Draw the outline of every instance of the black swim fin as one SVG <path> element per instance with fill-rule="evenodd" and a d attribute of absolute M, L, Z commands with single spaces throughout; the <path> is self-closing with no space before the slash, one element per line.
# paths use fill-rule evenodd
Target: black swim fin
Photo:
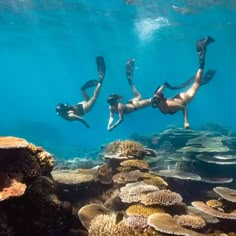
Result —
<path fill-rule="evenodd" d="M 166 87 L 172 90 L 176 90 L 184 88 L 193 83 L 195 79 L 195 76 L 193 76 L 190 78 L 182 84 L 175 86 L 173 86 L 167 82 L 165 82 Z M 206 84 L 210 82 L 213 78 L 216 72 L 216 70 L 208 70 L 204 75 L 202 79 L 200 86 L 201 84 L 201 86 Z"/>
<path fill-rule="evenodd" d="M 166 87 L 172 90 L 176 90 L 184 88 L 189 85 L 193 83 L 195 78 L 195 76 L 194 76 L 190 78 L 185 82 L 179 85 L 175 86 L 173 86 L 167 82 L 165 82 Z"/>
<path fill-rule="evenodd" d="M 101 56 L 97 56 L 96 59 L 97 69 L 99 76 L 100 83 L 102 81 L 105 76 L 106 71 L 106 67 L 104 57 Z"/>
<path fill-rule="evenodd" d="M 86 82 L 81 88 L 81 90 L 84 90 L 92 87 L 97 86 L 98 82 L 97 80 L 90 80 Z"/>
<path fill-rule="evenodd" d="M 133 58 L 129 58 L 127 61 L 125 69 L 126 70 L 126 74 L 129 84 L 132 84 L 133 75 L 135 63 L 135 59 Z"/>
<path fill-rule="evenodd" d="M 216 72 L 216 70 L 208 70 L 204 75 L 201 81 L 201 86 L 204 85 L 205 85 L 210 82 L 213 78 Z"/>

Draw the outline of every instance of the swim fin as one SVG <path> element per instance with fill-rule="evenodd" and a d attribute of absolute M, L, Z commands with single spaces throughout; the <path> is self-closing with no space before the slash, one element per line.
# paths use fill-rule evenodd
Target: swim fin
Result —
<path fill-rule="evenodd" d="M 99 81 L 101 82 L 103 79 L 105 75 L 106 71 L 106 67 L 104 59 L 105 58 L 101 56 L 97 56 L 96 59 L 97 69 L 99 76 Z"/>
<path fill-rule="evenodd" d="M 133 58 L 129 58 L 127 61 L 125 71 L 126 69 L 126 74 L 129 84 L 132 84 L 133 74 L 135 63 L 135 59 Z"/>
<path fill-rule="evenodd" d="M 86 82 L 81 88 L 81 90 L 84 90 L 92 87 L 97 86 L 98 82 L 97 80 L 90 80 Z"/>
<path fill-rule="evenodd" d="M 216 70 L 208 70 L 204 75 L 201 81 L 201 86 L 204 85 L 205 85 L 210 82 L 213 78 L 216 72 Z"/>
<path fill-rule="evenodd" d="M 185 82 L 179 85 L 175 86 L 173 86 L 167 82 L 165 82 L 166 87 L 172 90 L 176 90 L 184 88 L 194 82 L 195 76 L 194 76 L 190 78 Z"/>
<path fill-rule="evenodd" d="M 176 90 L 184 88 L 189 85 L 193 83 L 195 79 L 195 76 L 192 76 L 192 77 L 188 79 L 188 80 L 181 84 L 176 86 L 173 86 L 167 82 L 165 82 L 166 87 L 172 90 Z M 206 84 L 210 82 L 213 78 L 216 72 L 216 70 L 208 70 L 204 75 L 202 79 L 200 86 L 201 84 L 201 86 Z"/>

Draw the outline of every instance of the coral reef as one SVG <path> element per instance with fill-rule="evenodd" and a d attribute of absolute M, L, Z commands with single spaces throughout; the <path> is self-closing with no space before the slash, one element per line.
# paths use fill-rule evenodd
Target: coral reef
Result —
<path fill-rule="evenodd" d="M 149 216 L 148 219 L 148 225 L 152 226 L 153 227 L 158 231 L 172 235 L 176 235 L 193 236 L 204 236 L 205 234 L 198 233 L 191 230 L 186 229 L 181 226 L 175 222 L 175 220 L 170 216 L 172 215 L 167 214 L 163 213 L 165 214 L 154 214 Z"/>
<path fill-rule="evenodd" d="M 206 225 L 206 223 L 204 219 L 198 216 L 186 215 L 179 215 L 181 216 L 176 215 L 175 217 L 174 215 L 174 221 L 175 219 L 176 223 L 184 227 L 189 228 L 194 230 L 198 230 L 204 228 Z"/>
<path fill-rule="evenodd" d="M 140 201 L 140 202 L 146 206 L 152 205 L 156 205 L 169 206 L 174 205 L 178 203 L 182 202 L 182 197 L 177 193 L 173 192 L 169 190 L 161 190 L 157 191 L 153 191 L 141 196 Z"/>
<path fill-rule="evenodd" d="M 129 206 L 126 210 L 126 214 L 129 216 L 134 216 L 132 215 L 139 216 L 148 217 L 149 215 L 157 213 L 165 213 L 165 209 L 161 207 L 157 206 L 153 207 L 149 206 L 145 206 L 140 204 L 137 204 Z"/>

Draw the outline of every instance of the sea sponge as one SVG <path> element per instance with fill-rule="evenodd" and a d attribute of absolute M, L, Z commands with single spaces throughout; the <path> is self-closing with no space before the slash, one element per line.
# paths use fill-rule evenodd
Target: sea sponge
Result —
<path fill-rule="evenodd" d="M 121 188 L 120 191 L 119 197 L 121 198 L 122 202 L 132 203 L 133 202 L 139 202 L 142 195 L 155 191 L 159 190 L 158 189 L 157 187 L 150 185 L 147 184 L 142 181 L 141 181 L 133 183 L 127 184 L 126 185 L 126 186 Z"/>
<path fill-rule="evenodd" d="M 152 226 L 154 228 L 158 231 L 164 233 L 166 233 L 172 235 L 194 236 L 205 236 L 205 234 L 198 233 L 188 229 L 183 228 L 182 226 L 178 225 L 172 217 L 171 215 L 162 213 L 164 214 L 154 214 L 149 216 L 147 221 L 148 225 Z"/>
<path fill-rule="evenodd" d="M 175 192 L 171 192 L 170 190 L 161 190 L 157 191 L 151 192 L 141 196 L 140 200 L 141 200 L 140 202 L 146 206 L 151 205 L 158 205 L 169 206 L 182 202 L 182 198 L 181 195 Z"/>
<path fill-rule="evenodd" d="M 157 213 L 165 213 L 165 209 L 161 207 L 156 207 L 144 206 L 140 204 L 137 204 L 129 206 L 126 210 L 126 214 L 129 216 L 133 215 L 147 217 L 152 214 Z"/>
<path fill-rule="evenodd" d="M 204 219 L 198 216 L 188 215 L 176 215 L 175 217 L 174 215 L 174 220 L 180 225 L 187 228 L 198 230 L 204 228 L 206 225 L 206 223 Z"/>
<path fill-rule="evenodd" d="M 126 160 L 121 162 L 120 165 L 124 167 L 130 167 L 135 169 L 144 170 L 148 170 L 149 167 L 147 162 L 144 162 L 146 161 L 135 159 L 131 159 L 133 160 Z"/>
<path fill-rule="evenodd" d="M 137 181 L 143 177 L 143 173 L 142 172 L 138 170 L 133 170 L 135 171 L 126 171 L 118 173 L 113 176 L 113 182 L 119 184 L 124 184 L 129 182 L 133 182 Z"/>

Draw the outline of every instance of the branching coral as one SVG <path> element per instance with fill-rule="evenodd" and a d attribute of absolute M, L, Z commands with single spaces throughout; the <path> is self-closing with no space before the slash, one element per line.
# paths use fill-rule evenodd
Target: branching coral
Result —
<path fill-rule="evenodd" d="M 129 183 L 130 182 L 134 182 L 139 180 L 143 177 L 143 173 L 138 170 L 133 170 L 135 171 L 127 171 L 118 173 L 113 176 L 113 179 L 114 183 L 121 184 Z"/>
<path fill-rule="evenodd" d="M 153 192 L 152 192 L 141 196 L 140 202 L 145 205 L 158 205 L 169 206 L 182 202 L 182 197 L 178 193 L 172 192 L 169 190 L 161 190 Z"/>
<path fill-rule="evenodd" d="M 122 202 L 132 203 L 133 202 L 139 202 L 142 195 L 155 191 L 159 190 L 158 189 L 157 187 L 150 185 L 147 184 L 141 181 L 139 182 L 128 184 L 126 184 L 126 186 L 121 188 L 120 191 L 119 197 L 121 198 Z"/>
<path fill-rule="evenodd" d="M 140 157 L 141 154 L 144 149 L 143 145 L 137 142 L 130 140 L 126 140 L 124 141 L 118 140 L 108 145 L 105 150 L 105 156 L 108 155 L 116 155 L 122 157 L 122 156 L 131 158 Z"/>
<path fill-rule="evenodd" d="M 204 219 L 198 216 L 186 215 L 179 215 L 181 216 L 176 215 L 174 218 L 175 221 L 180 225 L 187 228 L 198 230 L 204 228 L 206 225 L 206 223 Z"/>
<path fill-rule="evenodd" d="M 88 231 L 90 236 L 112 236 L 110 235 L 118 236 L 125 235 L 129 236 L 134 235 L 133 232 L 132 228 L 130 227 L 122 221 L 118 223 L 117 222 L 117 215 L 114 213 L 110 213 L 112 214 L 102 214 L 95 216 L 91 222 L 91 224 Z"/>

